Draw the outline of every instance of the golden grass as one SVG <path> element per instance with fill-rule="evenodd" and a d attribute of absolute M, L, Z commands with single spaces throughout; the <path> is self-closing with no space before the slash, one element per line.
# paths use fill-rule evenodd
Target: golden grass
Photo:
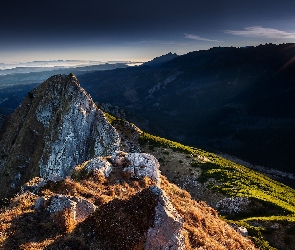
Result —
<path fill-rule="evenodd" d="M 173 205 L 184 219 L 184 230 L 186 249 L 194 249 L 200 247 L 204 247 L 204 249 L 229 249 L 233 250 L 248 249 L 256 249 L 252 242 L 238 233 L 226 223 L 219 218 L 217 212 L 213 208 L 209 207 L 203 202 L 199 202 L 192 200 L 189 193 L 179 188 L 175 185 L 170 183 L 166 178 L 162 176 L 161 186 L 171 199 Z"/>
<path fill-rule="evenodd" d="M 62 246 L 66 248 L 76 244 L 87 247 L 84 249 L 98 249 L 102 242 L 108 242 L 114 247 L 109 249 L 127 249 L 136 250 L 143 249 L 144 240 L 143 236 L 151 224 L 154 205 L 147 188 L 156 183 L 148 178 L 141 180 L 131 180 L 125 176 L 121 176 L 120 182 L 116 182 L 114 176 L 107 179 L 98 172 L 94 172 L 85 179 L 78 182 L 68 178 L 58 183 L 48 183 L 39 194 L 43 196 L 51 196 L 57 194 L 72 195 L 86 199 L 97 205 L 98 209 L 84 222 L 77 224 L 73 221 L 70 212 L 66 210 L 62 213 L 56 215 L 55 222 L 48 216 L 37 213 L 32 209 L 37 196 L 30 193 L 23 194 L 14 198 L 11 206 L 2 211 L 0 215 L 0 249 L 21 249 L 25 250 L 44 249 L 58 249 L 54 247 Z M 171 199 L 172 204 L 184 219 L 184 227 L 182 232 L 185 237 L 185 244 L 187 250 L 203 247 L 203 249 L 255 249 L 253 243 L 240 235 L 226 223 L 219 219 L 217 212 L 203 203 L 192 200 L 189 193 L 170 183 L 165 177 L 161 176 L 161 187 Z M 95 236 L 86 236 L 91 234 L 95 231 Z"/>

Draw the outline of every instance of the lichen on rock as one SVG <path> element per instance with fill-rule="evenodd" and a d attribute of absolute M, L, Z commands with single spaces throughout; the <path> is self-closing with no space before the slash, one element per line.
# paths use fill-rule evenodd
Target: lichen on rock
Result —
<path fill-rule="evenodd" d="M 106 158 L 101 157 L 97 157 L 90 160 L 86 163 L 85 168 L 86 172 L 89 173 L 94 170 L 98 170 L 99 171 L 106 177 L 108 177 L 110 174 L 112 170 L 112 164 L 105 159 Z"/>

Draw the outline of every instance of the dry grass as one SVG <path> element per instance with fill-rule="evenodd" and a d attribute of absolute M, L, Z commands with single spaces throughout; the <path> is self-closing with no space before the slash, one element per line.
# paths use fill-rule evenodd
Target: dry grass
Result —
<path fill-rule="evenodd" d="M 148 229 L 152 224 L 156 202 L 153 195 L 148 188 L 155 183 L 148 178 L 141 180 L 130 180 L 127 176 L 119 175 L 120 171 L 115 171 L 109 179 L 104 178 L 99 172 L 95 172 L 85 179 L 78 182 L 71 179 L 67 179 L 58 183 L 49 183 L 41 190 L 39 195 L 49 197 L 58 194 L 71 195 L 89 200 L 98 206 L 97 210 L 82 223 L 76 224 L 72 219 L 69 211 L 62 212 L 52 219 L 47 212 L 38 213 L 33 210 L 33 206 L 38 196 L 30 193 L 23 194 L 14 198 L 10 206 L 3 210 L 0 216 L 0 249 L 7 249 L 85 249 L 129 249 L 136 250 L 143 249 L 144 237 Z M 218 213 L 203 202 L 197 202 L 191 199 L 189 193 L 170 183 L 166 178 L 162 176 L 162 188 L 171 199 L 174 206 L 185 220 L 183 231 L 185 238 L 186 250 L 201 248 L 204 249 L 255 249 L 252 242 L 236 233 L 232 228 L 218 218 Z"/>
<path fill-rule="evenodd" d="M 165 190 L 168 195 L 171 199 L 172 203 L 184 219 L 184 226 L 183 233 L 185 236 L 185 242 L 187 250 L 203 247 L 203 249 L 229 249 L 233 250 L 250 249 L 255 249 L 253 243 L 248 239 L 243 237 L 227 224 L 219 218 L 217 213 L 213 208 L 209 207 L 203 202 L 197 202 L 192 200 L 189 193 L 179 188 L 175 185 L 170 183 L 166 178 L 162 176 L 162 189 Z"/>

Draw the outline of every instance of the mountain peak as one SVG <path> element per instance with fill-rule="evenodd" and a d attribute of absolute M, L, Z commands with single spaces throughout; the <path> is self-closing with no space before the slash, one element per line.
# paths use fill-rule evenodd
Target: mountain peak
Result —
<path fill-rule="evenodd" d="M 92 157 L 111 155 L 118 149 L 120 141 L 118 133 L 109 123 L 102 112 L 96 106 L 90 97 L 80 85 L 76 77 L 72 74 L 68 75 L 56 75 L 51 77 L 29 93 L 22 103 L 6 120 L 0 134 L 0 152 L 1 156 L 0 163 L 0 170 L 1 176 L 8 176 L 2 181 L 5 186 L 9 187 L 8 192 L 19 189 L 21 185 L 33 177 L 38 176 L 45 178 L 52 174 L 64 177 L 69 175 L 74 166 Z M 4 196 L 7 190 L 0 190 L 0 197 Z"/>

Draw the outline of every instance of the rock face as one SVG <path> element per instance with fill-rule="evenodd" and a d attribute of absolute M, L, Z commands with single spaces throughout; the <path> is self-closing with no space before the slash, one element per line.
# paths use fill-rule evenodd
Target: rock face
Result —
<path fill-rule="evenodd" d="M 58 75 L 51 77 L 46 81 L 29 93 L 22 103 L 6 120 L 2 128 L 0 135 L 0 168 L 1 186 L 8 187 L 8 193 L 11 193 L 34 176 L 39 176 L 46 179 L 50 175 L 54 174 L 64 177 L 70 174 L 74 166 L 91 158 L 99 156 L 113 155 L 118 148 L 120 141 L 119 136 L 115 129 L 110 125 L 101 111 L 96 106 L 89 95 L 81 88 L 79 83 L 75 76 L 71 74 L 69 75 Z M 7 193 L 6 191 L 0 190 L 0 198 Z"/>
<path fill-rule="evenodd" d="M 157 187 L 153 186 L 149 188 L 153 193 L 157 197 L 158 203 L 155 209 L 154 223 L 153 227 L 149 228 L 147 235 L 146 241 L 144 247 L 145 250 L 152 249 L 161 249 L 180 250 L 185 249 L 184 238 L 181 232 L 183 225 L 184 220 L 183 219 L 172 205 L 164 191 Z"/>

